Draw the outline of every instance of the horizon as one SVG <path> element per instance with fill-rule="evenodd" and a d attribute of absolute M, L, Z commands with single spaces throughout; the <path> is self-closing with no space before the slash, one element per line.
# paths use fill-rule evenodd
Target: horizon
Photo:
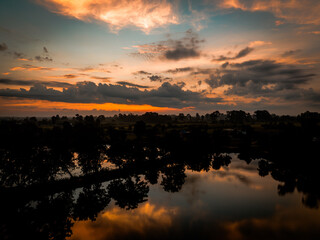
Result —
<path fill-rule="evenodd" d="M 210 113 L 216 111 L 225 112 L 233 110 L 242 110 L 250 113 L 263 109 L 273 114 L 294 116 L 307 111 L 320 113 L 320 85 L 319 81 L 320 65 L 320 2 L 315 0 L 215 0 L 211 1 L 181 0 L 83 0 L 75 4 L 72 0 L 12 0 L 0 2 L 0 117 L 36 117 L 88 115 L 142 114 L 146 112 L 155 112 L 169 115 L 182 113 L 192 115 Z"/>

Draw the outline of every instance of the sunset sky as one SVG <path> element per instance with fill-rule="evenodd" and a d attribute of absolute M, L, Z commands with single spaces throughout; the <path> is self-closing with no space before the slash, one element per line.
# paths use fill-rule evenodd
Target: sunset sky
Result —
<path fill-rule="evenodd" d="M 277 114 L 296 114 L 306 111 L 320 111 L 320 0 L 314 0 L 51 0 L 0 0 L 0 116 L 40 116 L 86 114 L 101 115 L 113 115 L 119 113 L 142 113 L 149 111 L 170 114 L 183 112 L 193 114 L 211 112 L 217 110 L 223 112 L 235 109 L 251 112 L 264 109 Z"/>

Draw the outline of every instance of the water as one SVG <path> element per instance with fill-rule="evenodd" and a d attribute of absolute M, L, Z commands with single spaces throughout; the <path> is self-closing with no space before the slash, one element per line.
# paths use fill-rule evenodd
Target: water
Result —
<path fill-rule="evenodd" d="M 319 191 L 316 182 L 312 182 L 314 176 L 306 174 L 301 166 L 297 169 L 291 166 L 284 166 L 262 159 L 248 161 L 240 160 L 237 153 L 214 154 L 212 158 L 184 162 L 159 160 L 161 164 L 149 164 L 136 165 L 137 174 L 124 169 L 110 177 L 110 181 L 95 181 L 93 185 L 85 184 L 75 189 L 69 186 L 62 186 L 64 190 L 47 194 L 39 192 L 35 194 L 26 192 L 15 195 L 2 194 L 1 203 L 1 231 L 2 239 L 91 239 L 95 240 L 108 239 L 320 239 Z M 104 162 L 108 169 L 116 168 L 111 162 Z"/>
<path fill-rule="evenodd" d="M 180 190 L 176 192 L 170 192 L 164 191 L 164 186 L 160 184 L 162 180 L 160 175 L 158 183 L 153 185 L 149 184 L 150 188 L 147 200 L 134 209 L 123 209 L 116 205 L 116 201 L 112 200 L 106 208 L 99 212 L 95 221 L 87 220 L 73 222 L 71 239 L 320 239 L 320 213 L 318 209 L 312 209 L 302 204 L 303 194 L 296 190 L 292 193 L 279 197 L 278 188 L 279 182 L 274 180 L 270 175 L 261 178 L 258 173 L 258 160 L 253 161 L 249 164 L 237 158 L 237 154 L 231 154 L 232 160 L 230 166 L 224 166 L 217 170 L 213 170 L 197 172 L 190 170 L 186 170 L 185 181 Z"/>

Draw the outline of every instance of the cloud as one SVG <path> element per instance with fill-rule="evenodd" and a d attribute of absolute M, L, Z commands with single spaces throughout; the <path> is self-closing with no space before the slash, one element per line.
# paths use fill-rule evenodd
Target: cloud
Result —
<path fill-rule="evenodd" d="M 9 70 L 14 71 L 19 71 L 23 70 L 32 71 L 50 71 L 55 70 L 54 68 L 42 67 L 37 66 L 28 64 L 25 64 L 20 67 L 14 67 Z"/>
<path fill-rule="evenodd" d="M 8 48 L 6 44 L 7 43 L 0 43 L 0 51 L 6 51 Z"/>
<path fill-rule="evenodd" d="M 151 75 L 153 74 L 142 70 L 140 71 L 138 71 L 131 74 L 135 75 Z"/>
<path fill-rule="evenodd" d="M 299 68 L 299 66 L 289 65 L 270 60 L 253 60 L 240 63 L 229 64 L 228 69 L 220 69 L 215 72 L 210 74 L 208 79 L 204 81 L 213 89 L 220 87 L 227 86 L 228 88 L 224 92 L 224 94 L 229 95 L 243 96 L 256 98 L 260 97 L 277 98 L 285 100 L 297 100 L 299 99 L 309 101 L 320 101 L 320 94 L 311 89 L 306 90 L 304 86 L 312 80 L 313 80 L 316 75 L 307 69 Z"/>
<path fill-rule="evenodd" d="M 14 57 L 19 58 L 23 58 L 25 55 L 22 53 L 18 52 L 14 52 L 12 53 Z"/>
<path fill-rule="evenodd" d="M 194 58 L 198 58 L 201 56 L 200 45 L 204 40 L 199 38 L 198 34 L 189 29 L 184 34 L 186 35 L 182 38 L 177 40 L 169 38 L 168 40 L 156 42 L 155 43 L 139 45 L 133 47 L 137 48 L 137 52 L 131 53 L 131 55 L 136 56 L 142 57 L 148 59 L 156 58 L 157 57 L 162 60 L 178 61 L 184 59 Z"/>
<path fill-rule="evenodd" d="M 170 69 L 165 72 L 169 73 L 174 74 L 185 72 L 190 72 L 194 70 L 194 68 L 190 67 L 183 67 L 185 68 L 180 68 Z"/>
<path fill-rule="evenodd" d="M 157 81 L 162 82 L 162 80 L 163 80 L 161 76 L 157 75 L 151 75 L 153 76 L 149 76 L 147 77 L 151 80 L 150 81 L 154 82 Z"/>
<path fill-rule="evenodd" d="M 74 86 L 71 84 L 66 82 L 50 81 L 29 80 L 24 80 L 6 79 L 0 79 L 0 84 L 5 85 L 12 85 L 27 86 L 31 86 L 39 84 L 42 84 L 43 86 L 52 87 L 59 87 L 64 88 Z"/>
<path fill-rule="evenodd" d="M 247 47 L 241 50 L 233 57 L 227 57 L 223 55 L 222 55 L 217 59 L 213 59 L 213 61 L 220 61 L 233 60 L 241 58 L 246 56 L 251 53 L 254 49 L 255 48 Z"/>
<path fill-rule="evenodd" d="M 106 23 L 113 32 L 116 32 L 125 27 L 134 26 L 148 34 L 152 29 L 166 26 L 170 24 L 178 24 L 179 22 L 177 13 L 176 13 L 173 5 L 170 1 L 164 0 L 151 0 L 153 1 L 145 0 L 83 0 L 79 1 L 69 0 L 36 0 L 36 2 L 44 6 L 52 12 L 74 18 L 84 21 L 89 22 L 93 20 Z"/>
<path fill-rule="evenodd" d="M 229 62 L 226 62 L 222 64 L 221 66 L 224 70 L 229 64 Z"/>
<path fill-rule="evenodd" d="M 36 56 L 35 55 L 35 60 L 42 62 L 45 61 L 52 62 L 53 60 L 53 59 L 47 56 L 46 57 Z"/>
<path fill-rule="evenodd" d="M 261 46 L 270 45 L 273 43 L 269 41 L 268 42 L 259 40 L 255 41 L 250 42 L 249 47 L 254 48 L 252 47 L 257 47 Z"/>
<path fill-rule="evenodd" d="M 5 97 L 11 97 L 33 99 L 46 100 L 59 102 L 78 103 L 108 103 L 131 104 L 147 104 L 159 107 L 170 107 L 175 108 L 212 106 L 222 101 L 222 98 L 212 98 L 206 97 L 203 93 L 195 92 L 188 90 L 183 90 L 181 85 L 173 84 L 166 82 L 162 84 L 159 88 L 148 91 L 148 90 L 141 91 L 136 87 L 128 87 L 124 85 L 102 84 L 101 83 L 97 85 L 92 82 L 78 82 L 76 85 L 70 86 L 60 91 L 47 87 L 41 84 L 36 84 L 28 90 L 22 88 L 18 90 L 16 89 L 0 89 L 0 96 Z"/>
<path fill-rule="evenodd" d="M 65 78 L 70 79 L 72 79 L 78 77 L 77 75 L 71 74 L 66 74 L 62 76 Z"/>
<path fill-rule="evenodd" d="M 320 9 L 320 2 L 317 0 L 261 0 L 218 0 L 218 4 L 219 8 L 228 9 L 240 9 L 244 11 L 249 11 L 253 12 L 258 11 L 265 11 L 272 12 L 276 18 L 284 19 L 287 22 L 291 22 L 301 24 L 313 24 L 320 25 L 320 17 L 319 13 Z M 278 25 L 283 24 L 283 21 L 279 21 L 275 23 Z"/>
<path fill-rule="evenodd" d="M 132 87 L 143 88 L 150 88 L 150 86 L 141 85 L 135 84 L 129 82 L 123 81 L 118 81 L 117 83 L 121 85 Z"/>
<path fill-rule="evenodd" d="M 91 79 L 102 80 L 104 82 L 111 82 L 109 80 L 113 78 L 109 77 L 104 77 L 94 76 L 90 76 Z"/>
<path fill-rule="evenodd" d="M 153 82 L 159 81 L 158 82 L 166 81 L 170 81 L 173 79 L 168 77 L 163 77 L 159 75 L 151 75 L 153 76 L 148 76 L 149 80 Z"/>
<path fill-rule="evenodd" d="M 166 59 L 173 60 L 178 60 L 186 58 L 192 58 L 199 57 L 200 55 L 200 54 L 196 49 L 192 48 L 186 48 L 182 46 L 176 46 L 178 47 L 173 50 L 168 50 L 164 55 Z"/>
<path fill-rule="evenodd" d="M 299 50 L 292 50 L 284 52 L 281 56 L 284 57 L 289 57 L 296 54 L 297 53 L 298 53 L 302 50 L 297 49 Z"/>

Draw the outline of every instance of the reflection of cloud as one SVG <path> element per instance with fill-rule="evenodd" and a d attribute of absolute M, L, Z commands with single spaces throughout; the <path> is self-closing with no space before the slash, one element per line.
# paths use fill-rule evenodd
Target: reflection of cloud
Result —
<path fill-rule="evenodd" d="M 160 235 L 169 235 L 168 231 L 173 224 L 172 218 L 177 214 L 177 210 L 174 208 L 167 208 L 162 206 L 158 206 L 148 203 L 142 205 L 137 209 L 133 211 L 128 211 L 117 208 L 116 207 L 103 213 L 98 217 L 96 222 L 86 221 L 75 223 L 72 229 L 73 233 L 72 239 L 144 239 L 151 239 L 151 236 L 155 236 L 156 238 Z"/>
<path fill-rule="evenodd" d="M 63 15 L 75 18 L 84 21 L 91 21 L 92 19 L 107 23 L 110 27 L 112 31 L 117 31 L 125 27 L 134 26 L 147 33 L 154 28 L 161 27 L 171 24 L 178 24 L 178 16 L 174 11 L 173 6 L 168 0 L 154 0 L 150 1 L 146 0 L 83 0 L 79 1 L 69 0 L 43 0 L 45 1 L 35 0 L 40 4 L 46 6 L 51 11 Z"/>
<path fill-rule="evenodd" d="M 319 217 L 319 212 L 317 211 L 309 212 L 307 213 L 301 209 L 292 209 L 278 206 L 275 211 L 274 215 L 268 218 L 257 218 L 245 219 L 237 221 L 232 222 L 228 222 L 224 224 L 224 228 L 229 232 L 229 239 L 237 240 L 244 239 L 259 239 L 263 240 L 276 239 L 319 239 L 320 235 L 318 230 L 320 226 Z"/>

